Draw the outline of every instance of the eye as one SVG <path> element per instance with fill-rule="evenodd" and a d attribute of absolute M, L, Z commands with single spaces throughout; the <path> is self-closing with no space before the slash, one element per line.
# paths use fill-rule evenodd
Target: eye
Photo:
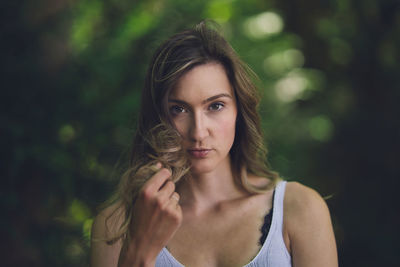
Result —
<path fill-rule="evenodd" d="M 186 109 L 184 107 L 175 105 L 173 107 L 172 105 L 169 109 L 169 110 L 172 115 L 176 115 L 186 112 Z"/>
<path fill-rule="evenodd" d="M 209 107 L 208 109 L 212 111 L 219 111 L 219 110 L 223 109 L 224 105 L 224 104 L 220 102 L 215 102 L 217 103 L 212 103 Z"/>

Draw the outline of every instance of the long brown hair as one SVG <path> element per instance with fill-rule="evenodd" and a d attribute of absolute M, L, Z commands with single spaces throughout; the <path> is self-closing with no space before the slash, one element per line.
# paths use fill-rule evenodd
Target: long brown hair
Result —
<path fill-rule="evenodd" d="M 201 22 L 193 28 L 174 35 L 159 46 L 154 55 L 148 68 L 144 86 L 142 92 L 140 113 L 136 132 L 134 136 L 129 169 L 122 177 L 113 201 L 118 201 L 119 205 L 110 217 L 120 214 L 125 214 L 123 222 L 113 240 L 126 236 L 129 231 L 129 224 L 132 217 L 132 209 L 138 193 L 142 185 L 153 173 L 151 166 L 158 161 L 171 170 L 173 175 L 172 180 L 178 182 L 182 177 L 190 175 L 188 163 L 180 142 L 180 137 L 171 124 L 167 102 L 170 92 L 182 76 L 190 70 L 199 65 L 214 62 L 221 64 L 225 69 L 229 80 L 234 90 L 238 111 L 236 126 L 235 140 L 230 151 L 234 175 L 237 183 L 250 193 L 264 192 L 275 186 L 279 176 L 270 170 L 266 163 L 266 157 L 267 151 L 264 146 L 259 115 L 257 111 L 260 98 L 256 87 L 253 82 L 256 77 L 247 65 L 243 63 L 230 45 L 215 28 L 215 24 L 208 22 Z M 247 177 L 248 173 L 267 178 L 271 182 L 265 187 L 258 187 L 249 183 Z"/>

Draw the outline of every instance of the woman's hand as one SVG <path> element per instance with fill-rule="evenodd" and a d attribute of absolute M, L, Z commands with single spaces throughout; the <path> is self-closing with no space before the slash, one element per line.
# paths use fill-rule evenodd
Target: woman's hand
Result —
<path fill-rule="evenodd" d="M 129 244 L 124 244 L 119 260 L 119 266 L 154 266 L 157 255 L 173 236 L 181 224 L 182 220 L 182 211 L 179 203 L 179 195 L 175 191 L 175 184 L 169 179 L 171 175 L 170 171 L 165 168 L 161 168 L 146 182 L 139 193 L 133 209 L 133 214 L 130 231 L 131 233 Z M 159 169 L 162 164 L 158 164 Z"/>

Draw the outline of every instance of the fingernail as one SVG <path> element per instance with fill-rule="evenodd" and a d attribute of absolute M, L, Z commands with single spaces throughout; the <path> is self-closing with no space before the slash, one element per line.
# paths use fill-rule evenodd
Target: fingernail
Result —
<path fill-rule="evenodd" d="M 165 169 L 165 173 L 166 171 L 168 175 L 171 175 L 172 174 L 170 170 L 167 168 L 163 168 L 164 171 Z"/>
<path fill-rule="evenodd" d="M 160 162 L 158 162 L 155 164 L 150 166 L 150 169 L 154 171 L 155 172 L 159 171 L 162 166 Z"/>

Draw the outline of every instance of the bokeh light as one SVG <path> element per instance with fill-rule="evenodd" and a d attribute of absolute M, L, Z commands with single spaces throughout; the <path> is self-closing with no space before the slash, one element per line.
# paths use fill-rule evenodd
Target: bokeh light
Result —
<path fill-rule="evenodd" d="M 245 21 L 244 26 L 245 33 L 248 37 L 256 39 L 260 39 L 265 38 L 272 35 L 280 33 L 283 29 L 284 24 L 282 19 L 276 12 L 269 11 L 250 17 Z"/>

